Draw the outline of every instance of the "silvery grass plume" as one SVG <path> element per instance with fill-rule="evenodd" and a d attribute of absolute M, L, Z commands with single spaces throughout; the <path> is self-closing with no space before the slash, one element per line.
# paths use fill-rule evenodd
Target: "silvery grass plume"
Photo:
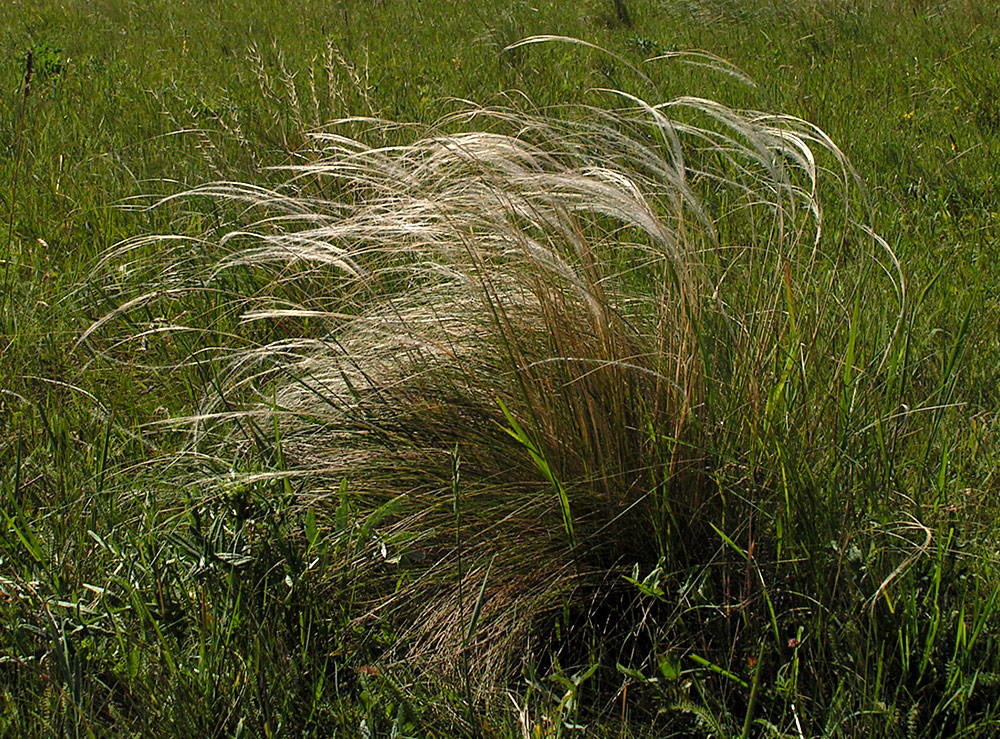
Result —
<path fill-rule="evenodd" d="M 298 504 L 317 513 L 321 535 L 334 535 L 334 514 L 347 499 L 353 511 L 373 516 L 370 537 L 339 566 L 363 594 L 358 618 L 392 619 L 401 638 L 386 658 L 445 673 L 468 657 L 483 690 L 507 679 L 564 601 L 581 608 L 638 566 L 680 569 L 712 558 L 721 544 L 709 525 L 725 525 L 734 538 L 748 517 L 790 549 L 789 522 L 825 514 L 819 503 L 789 497 L 787 467 L 817 474 L 840 463 L 838 451 L 879 415 L 874 388 L 902 322 L 904 287 L 894 256 L 883 241 L 855 221 L 862 195 L 842 153 L 818 128 L 793 117 L 739 112 L 693 96 L 656 104 L 609 90 L 607 107 L 585 106 L 538 112 L 470 107 L 420 134 L 381 120 L 343 121 L 316 135 L 316 160 L 288 169 L 289 181 L 279 190 L 223 181 L 177 197 L 207 197 L 245 206 L 244 225 L 219 238 L 142 238 L 123 245 L 106 259 L 138 272 L 150 249 L 170 249 L 169 269 L 141 292 L 123 292 L 122 308 L 95 324 L 84 338 L 95 341 L 121 319 L 167 301 L 193 301 L 213 290 L 224 296 L 200 324 L 240 316 L 222 340 L 191 352 L 215 371 L 203 405 L 191 418 L 193 455 L 225 464 L 214 489 L 224 491 L 237 470 L 241 484 L 278 479 L 290 482 Z M 407 143 L 375 146 L 337 132 L 361 126 Z M 186 327 L 169 318 L 143 332 L 147 337 L 194 327 L 190 308 Z"/>

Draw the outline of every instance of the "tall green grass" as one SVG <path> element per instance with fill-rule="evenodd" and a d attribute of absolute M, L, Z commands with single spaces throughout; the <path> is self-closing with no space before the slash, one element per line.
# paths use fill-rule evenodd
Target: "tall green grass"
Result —
<path fill-rule="evenodd" d="M 996 527 L 995 157 L 996 131 L 990 115 L 995 9 L 980 3 L 594 3 L 551 10 L 518 3 L 461 17 L 442 4 L 304 5 L 281 15 L 265 4 L 198 8 L 154 0 L 141 6 L 22 6 L 0 31 L 4 274 L 0 334 L 0 509 L 0 727 L 6 735 L 445 735 L 991 736 L 995 733 Z M 745 69 L 757 87 L 686 64 L 642 59 L 689 48 L 706 48 Z M 742 108 L 788 111 L 816 123 L 844 148 L 845 157 L 810 124 L 682 99 L 651 112 L 640 105 L 694 93 Z M 560 44 L 508 46 L 529 33 L 572 34 L 615 50 L 617 56 Z M 206 187 L 148 209 L 129 195 L 165 196 L 216 180 L 255 184 Z M 31 94 L 22 95 L 27 49 L 35 60 Z M 182 235 L 165 240 L 115 241 L 156 232 Z M 484 109 L 445 101 L 449 96 L 488 102 Z"/>
<path fill-rule="evenodd" d="M 210 331 L 220 315 L 230 332 L 194 359 L 213 374 L 204 404 L 191 423 L 203 504 L 228 500 L 234 489 L 279 485 L 291 510 L 307 512 L 313 543 L 344 531 L 346 510 L 358 512 L 366 536 L 330 567 L 351 583 L 351 620 L 391 627 L 392 636 L 370 669 L 425 685 L 466 685 L 470 732 L 481 714 L 496 722 L 520 673 L 567 681 L 568 697 L 542 707 L 557 733 L 587 721 L 614 722 L 601 700 L 622 700 L 622 712 L 658 731 L 817 733 L 853 716 L 889 728 L 895 708 L 926 712 L 936 731 L 993 719 L 991 709 L 948 713 L 957 695 L 978 685 L 974 644 L 993 615 L 992 596 L 974 618 L 972 642 L 965 616 L 943 626 L 954 641 L 947 679 L 932 654 L 939 634 L 921 637 L 920 608 L 895 602 L 901 584 L 931 576 L 953 597 L 966 587 L 942 574 L 949 543 L 936 541 L 940 508 L 907 489 L 922 447 L 925 460 L 935 448 L 936 429 L 951 401 L 945 389 L 962 348 L 960 335 L 943 374 L 942 389 L 922 397 L 914 384 L 909 332 L 923 296 L 909 297 L 900 260 L 864 221 L 870 216 L 858 179 L 838 148 L 817 128 L 794 117 L 739 112 L 699 97 L 654 104 L 608 89 L 600 105 L 525 112 L 523 108 L 474 108 L 416 130 L 405 144 L 376 145 L 399 125 L 369 118 L 362 140 L 339 133 L 353 118 L 317 133 L 311 162 L 284 168 L 292 179 L 276 190 L 230 183 L 197 187 L 186 198 L 208 197 L 244 206 L 249 222 L 217 241 L 143 237 L 126 244 L 110 260 L 130 270 L 149 261 L 149 249 L 170 248 L 168 280 L 131 299 L 84 336 L 96 336 L 138 311 L 209 290 L 225 297 L 202 319 Z M 800 665 L 820 663 L 844 676 L 838 685 Z M 266 342 L 255 328 L 261 323 L 277 324 L 281 339 Z M 167 322 L 142 333 L 185 334 L 187 327 Z M 909 639 L 930 638 L 918 667 Z M 589 681 L 594 704 L 576 695 Z"/>

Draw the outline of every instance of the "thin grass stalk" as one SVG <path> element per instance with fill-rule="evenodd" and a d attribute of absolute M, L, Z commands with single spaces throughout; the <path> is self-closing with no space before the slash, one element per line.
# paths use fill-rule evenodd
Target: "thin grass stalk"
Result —
<path fill-rule="evenodd" d="M 5 315 L 10 308 L 11 293 L 10 286 L 10 273 L 12 261 L 13 229 L 20 169 L 23 153 L 23 135 L 26 123 L 27 108 L 31 90 L 31 83 L 33 71 L 33 52 L 29 49 L 26 55 L 22 86 L 21 103 L 18 119 L 15 145 L 14 168 L 11 184 L 10 197 L 10 203 L 7 228 L 7 242 L 5 246 L 4 288 L 3 292 Z"/>
<path fill-rule="evenodd" d="M 468 639 L 466 635 L 464 620 L 464 605 L 462 555 L 462 534 L 460 492 L 460 470 L 461 460 L 457 448 L 452 451 L 451 466 L 451 481 L 455 523 L 455 542 L 457 577 L 458 609 L 460 617 L 460 624 L 459 635 L 462 641 L 460 649 L 464 682 L 466 707 L 470 726 L 476 726 L 476 720 L 472 695 L 472 686 L 471 669 L 468 650 Z"/>

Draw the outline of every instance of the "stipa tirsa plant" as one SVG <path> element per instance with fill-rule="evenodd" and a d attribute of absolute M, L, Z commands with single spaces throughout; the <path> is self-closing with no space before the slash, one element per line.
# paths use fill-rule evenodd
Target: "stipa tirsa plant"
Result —
<path fill-rule="evenodd" d="M 471 648 L 486 683 L 505 675 L 514 651 L 538 619 L 619 568 L 682 567 L 717 551 L 719 522 L 735 537 L 751 512 L 770 524 L 756 527 L 792 547 L 787 524 L 798 516 L 822 515 L 822 505 L 806 511 L 790 496 L 786 463 L 816 474 L 840 464 L 839 449 L 879 419 L 874 384 L 901 323 L 903 287 L 893 255 L 882 241 L 852 221 L 858 198 L 853 173 L 836 147 L 816 128 L 795 118 L 741 113 L 696 97 L 654 105 L 621 93 L 607 93 L 621 108 L 588 107 L 531 114 L 511 109 L 469 109 L 401 145 L 374 147 L 330 130 L 315 137 L 323 157 L 289 170 L 291 179 L 281 192 L 226 182 L 187 193 L 241 203 L 265 216 L 221 239 L 218 256 L 189 283 L 172 271 L 169 296 L 242 284 L 256 287 L 231 296 L 247 330 L 268 321 L 283 332 L 278 340 L 254 342 L 230 333 L 210 399 L 192 420 L 199 449 L 228 460 L 258 453 L 264 439 L 280 440 L 280 476 L 293 482 L 302 505 L 321 513 L 341 498 L 344 479 L 356 510 L 380 511 L 381 529 L 355 563 L 376 617 L 399 616 L 401 657 L 422 665 L 454 666 L 463 643 Z M 113 258 L 123 261 L 164 240 L 146 238 L 124 245 Z M 465 598 L 458 598 L 455 521 L 460 520 Z M 460 516 L 456 516 L 451 473 L 455 451 L 461 459 Z M 160 286 L 127 302 L 126 314 L 165 296 Z M 407 129 L 372 120 L 379 137 L 403 136 Z M 476 609 L 477 634 L 464 632 Z"/>

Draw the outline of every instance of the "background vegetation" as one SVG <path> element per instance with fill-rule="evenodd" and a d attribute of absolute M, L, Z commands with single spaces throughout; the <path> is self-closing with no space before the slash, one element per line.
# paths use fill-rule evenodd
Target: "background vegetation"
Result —
<path fill-rule="evenodd" d="M 10 2 L 0 31 L 0 511 L 0 725 L 5 735 L 481 735 L 994 736 L 998 719 L 997 439 L 1000 200 L 996 190 L 1000 136 L 1000 22 L 993 2 L 893 0 L 518 3 L 368 2 L 107 2 Z M 899 301 L 878 275 L 850 274 L 847 330 L 829 336 L 836 368 L 810 365 L 788 407 L 820 428 L 830 417 L 846 424 L 813 438 L 762 427 L 759 435 L 717 434 L 709 480 L 724 501 L 699 517 L 698 545 L 682 556 L 661 541 L 596 557 L 604 578 L 563 565 L 568 552 L 513 540 L 548 583 L 543 605 L 509 602 L 509 623 L 522 623 L 522 646 L 486 686 L 478 630 L 490 627 L 487 558 L 467 559 L 456 614 L 463 637 L 449 671 L 412 646 L 412 614 L 395 606 L 422 564 L 407 561 L 395 508 L 373 495 L 366 471 L 339 470 L 321 483 L 285 473 L 284 430 L 266 420 L 251 429 L 252 451 L 223 435 L 215 446 L 192 448 L 189 426 L 161 422 L 199 412 L 231 379 L 221 347 L 259 346 L 323 329 L 300 314 L 243 328 L 233 295 L 280 295 L 305 307 L 334 279 L 252 268 L 118 311 L 139 283 L 168 288 L 171 268 L 185 280 L 216 263 L 220 236 L 252 220 L 240 202 L 196 195 L 147 208 L 155 199 L 217 180 L 279 188 L 290 173 L 268 167 L 313 163 L 320 152 L 308 135 L 336 117 L 362 116 L 430 125 L 461 107 L 454 98 L 534 110 L 543 106 L 603 102 L 592 87 L 636 91 L 652 102 L 691 94 L 739 108 L 797 115 L 821 127 L 840 147 L 865 184 L 836 201 L 883 236 L 905 274 L 909 308 L 888 369 L 845 358 L 877 356 Z M 461 447 L 441 475 L 460 550 L 480 509 L 462 500 L 476 470 Z M 545 426 L 494 407 L 525 470 L 544 470 L 526 453 Z M 642 60 L 687 49 L 704 49 L 740 68 L 756 85 L 696 65 Z M 375 145 L 408 143 L 431 129 L 377 126 L 361 121 L 339 130 Z M 521 38 L 546 32 L 584 39 L 614 54 L 555 44 L 506 49 Z M 134 244 L 127 257 L 104 258 L 121 241 L 162 232 L 195 240 Z M 867 384 L 859 411 L 848 399 L 854 364 Z M 826 284 L 820 277 L 794 287 L 808 300 Z M 84 333 L 113 313 L 115 330 Z M 650 446 L 661 456 L 663 429 L 652 429 Z M 629 63 L 651 76 L 654 92 L 636 77 Z M 833 397 L 830 409 L 810 405 L 813 397 Z"/>

